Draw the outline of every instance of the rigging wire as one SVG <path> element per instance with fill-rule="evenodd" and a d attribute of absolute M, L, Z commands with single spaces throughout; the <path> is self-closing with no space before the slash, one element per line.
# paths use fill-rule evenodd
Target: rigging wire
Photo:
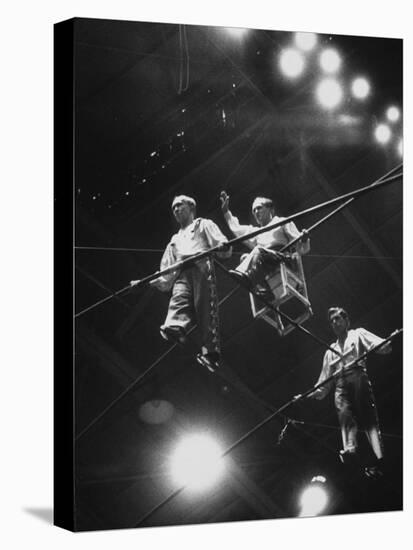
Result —
<path fill-rule="evenodd" d="M 339 426 L 320 423 L 311 422 L 298 420 L 293 418 L 289 418 L 288 420 L 292 425 L 296 425 L 316 427 L 331 429 L 332 430 L 341 431 L 341 428 Z M 386 432 L 380 432 L 382 436 L 390 438 L 398 439 L 402 439 L 402 434 L 394 434 Z"/>
<path fill-rule="evenodd" d="M 178 345 L 175 343 L 163 353 L 130 384 L 126 387 L 124 391 L 120 394 L 102 411 L 84 428 L 76 435 L 75 440 L 76 441 L 82 437 L 98 422 L 128 393 L 140 383 L 167 355 L 175 349 Z M 219 301 L 219 305 L 221 305 L 227 301 L 238 289 L 238 287 L 234 287 L 230 292 Z M 194 325 L 188 332 L 188 336 L 196 329 L 197 325 Z"/>
<path fill-rule="evenodd" d="M 225 456 L 263 426 L 272 420 L 275 416 L 280 414 L 293 404 L 313 393 L 317 389 L 327 383 L 337 375 L 337 372 L 318 384 L 306 392 L 297 396 L 272 413 L 265 419 L 259 423 L 240 438 L 225 451 L 222 456 Z M 109 410 L 133 387 L 157 365 L 170 351 L 176 347 L 176 343 L 171 347 L 141 375 L 97 417 L 83 430 L 79 434 L 76 438 L 77 440 L 83 435 Z M 138 526 L 160 508 L 184 490 L 186 486 L 182 486 L 176 490 L 141 518 L 136 526 Z M 365 357 L 392 339 L 402 331 L 401 329 L 392 334 L 377 346 L 362 355 L 347 366 L 346 370 L 357 368 L 359 362 Z M 294 215 L 293 220 L 305 214 L 322 208 L 330 204 L 334 204 L 352 194 L 347 194 L 322 204 Z M 367 188 L 362 188 L 353 193 L 349 200 L 327 216 L 325 218 L 327 219 L 346 206 L 355 200 L 355 198 L 368 191 Z M 402 173 L 386 179 L 383 177 L 374 184 L 367 187 L 377 187 L 381 184 L 389 183 L 401 177 Z M 116 292 L 110 296 L 87 308 L 80 313 L 86 312 L 107 300 L 125 291 L 129 286 Z M 238 238 L 230 241 L 230 244 L 235 244 L 235 242 L 240 242 L 246 239 L 264 232 L 265 231 L 256 231 L 251 233 L 248 237 Z M 238 287 L 235 287 L 220 303 L 220 304 L 229 297 L 232 293 L 236 291 Z M 275 224 L 271 227 L 266 229 L 267 231 L 278 226 L 287 223 L 284 219 L 282 224 Z M 291 423 L 297 423 L 304 424 L 304 422 L 297 421 L 289 419 L 287 426 Z M 321 220 L 313 226 L 311 230 L 322 223 L 327 220 Z M 161 273 L 157 272 L 153 278 L 157 278 Z M 197 255 L 192 261 L 200 259 Z M 88 247 L 76 247 L 85 250 Z M 293 243 L 289 243 L 286 248 L 290 247 Z M 314 337 L 309 331 L 305 331 L 311 336 Z M 282 314 L 282 312 L 277 310 L 278 313 Z M 298 329 L 301 326 L 296 324 Z M 207 252 L 211 255 L 211 250 Z M 115 251 L 120 249 L 111 249 Z M 188 265 L 191 262 L 186 261 Z M 149 279 L 146 277 L 145 282 Z M 326 344 L 321 341 L 324 346 Z M 301 236 L 295 240 L 303 237 Z M 176 265 L 174 269 L 178 267 Z M 78 313 L 75 317 L 79 315 Z"/>
<path fill-rule="evenodd" d="M 164 359 L 176 346 L 176 343 L 156 360 L 136 379 L 116 398 L 76 436 L 75 440 L 79 439 L 84 435 L 100 420 L 130 391 L 139 384 L 142 379 L 146 377 L 148 373 Z M 285 314 L 270 304 L 263 301 L 261 296 L 257 297 L 271 308 L 312 338 L 337 354 L 337 351 L 329 346 L 329 344 L 320 339 L 302 326 L 291 319 Z M 309 233 L 333 216 L 350 203 L 354 199 L 350 199 L 328 214 L 323 218 L 311 226 L 307 231 Z M 228 293 L 219 303 L 219 306 L 226 302 L 239 287 L 238 285 Z M 301 235 L 286 245 L 282 250 L 286 250 L 298 241 L 303 236 Z M 226 272 L 228 270 L 215 259 L 215 263 Z M 112 298 L 112 295 L 103 299 L 100 303 Z M 196 324 L 191 329 L 190 333 L 196 328 Z M 121 289 L 118 293 L 122 293 L 125 289 Z M 381 179 L 386 177 L 389 174 L 385 174 Z M 398 169 L 397 166 L 393 171 Z M 129 284 L 126 288 L 130 288 Z"/>
<path fill-rule="evenodd" d="M 307 214 L 318 211 L 327 207 L 349 199 L 353 199 L 387 184 L 392 183 L 398 180 L 402 177 L 402 173 L 395 176 L 384 177 L 380 178 L 371 184 L 340 196 L 329 200 L 306 209 L 287 217 L 282 220 L 258 229 L 251 232 L 246 235 L 235 238 L 227 242 L 225 246 L 229 247 L 276 228 L 302 217 Z M 210 255 L 215 252 L 219 252 L 223 245 L 219 245 L 208 250 L 197 254 L 189 258 L 179 261 L 163 270 L 159 270 L 141 279 L 135 286 L 135 288 L 142 286 L 163 275 L 177 270 L 190 265 L 199 260 Z M 74 317 L 76 318 L 116 296 L 133 287 L 129 283 L 127 286 L 75 314 Z M 390 173 L 395 171 L 398 168 L 394 168 Z"/>
<path fill-rule="evenodd" d="M 305 258 L 323 258 L 330 259 L 328 258 L 340 259 L 354 259 L 358 260 L 369 259 L 375 260 L 379 259 L 388 260 L 402 260 L 402 256 L 383 256 L 363 255 L 331 254 L 316 254 L 308 253 Z M 163 253 L 164 249 L 127 248 L 125 248 L 86 246 L 75 246 L 74 250 L 95 251 L 102 251 L 125 252 L 152 253 Z M 241 256 L 245 252 L 233 252 L 232 256 Z"/>
<path fill-rule="evenodd" d="M 233 451 L 233 450 L 267 424 L 277 416 L 296 403 L 304 399 L 313 393 L 318 389 L 324 386 L 340 375 L 345 375 L 350 373 L 360 367 L 359 363 L 366 359 L 372 353 L 376 351 L 392 340 L 401 333 L 403 329 L 398 329 L 380 343 L 364 353 L 359 357 L 355 359 L 344 368 L 339 368 L 331 375 L 324 380 L 316 384 L 311 388 L 303 393 L 295 396 L 264 419 L 258 423 L 232 444 L 220 455 L 222 459 Z M 174 491 L 140 518 L 134 527 L 138 527 L 162 507 L 185 490 L 186 486 L 185 484 Z"/>

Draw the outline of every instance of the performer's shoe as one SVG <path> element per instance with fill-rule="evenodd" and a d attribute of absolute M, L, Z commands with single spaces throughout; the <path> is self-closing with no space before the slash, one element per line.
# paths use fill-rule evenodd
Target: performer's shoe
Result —
<path fill-rule="evenodd" d="M 383 477 L 383 458 L 375 460 L 375 463 L 365 467 L 364 470 L 365 475 L 369 478 L 375 480 L 377 480 Z"/>
<path fill-rule="evenodd" d="M 373 466 L 369 466 L 364 468 L 364 472 L 367 477 L 374 480 L 381 479 L 379 478 L 383 477 L 383 473 L 379 466 L 375 465 Z"/>
<path fill-rule="evenodd" d="M 244 273 L 235 269 L 234 270 L 230 269 L 229 272 L 241 285 L 248 288 L 248 290 L 252 290 L 253 286 L 252 282 L 248 276 Z"/>
<path fill-rule="evenodd" d="M 216 352 L 208 352 L 206 353 L 198 353 L 196 357 L 198 363 L 207 368 L 212 373 L 216 372 L 220 367 L 219 363 L 220 355 Z"/>
<path fill-rule="evenodd" d="M 339 455 L 340 460 L 343 464 L 348 465 L 353 464 L 356 460 L 357 456 L 355 451 L 344 450 L 340 450 Z"/>
<path fill-rule="evenodd" d="M 274 295 L 269 287 L 268 288 L 262 287 L 264 286 L 256 285 L 258 286 L 253 289 L 253 293 L 259 298 L 260 298 L 266 302 L 268 302 L 272 303 L 274 300 Z"/>
<path fill-rule="evenodd" d="M 175 343 L 175 344 L 183 346 L 186 342 L 186 336 L 182 328 L 178 326 L 168 326 L 162 325 L 160 328 L 160 333 L 163 339 L 167 341 Z"/>

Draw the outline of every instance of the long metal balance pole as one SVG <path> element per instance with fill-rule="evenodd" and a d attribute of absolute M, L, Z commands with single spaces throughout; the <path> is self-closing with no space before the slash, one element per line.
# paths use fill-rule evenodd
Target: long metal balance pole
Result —
<path fill-rule="evenodd" d="M 264 419 L 247 432 L 240 438 L 231 445 L 222 453 L 221 458 L 223 458 L 229 454 L 242 443 L 271 421 L 278 415 L 284 412 L 293 405 L 304 399 L 314 392 L 318 389 L 332 381 L 339 376 L 348 374 L 356 369 L 361 367 L 360 363 L 366 359 L 368 355 L 378 350 L 386 344 L 391 341 L 403 331 L 403 329 L 397 329 L 380 343 L 364 353 L 343 368 L 337 369 L 333 374 L 303 393 L 295 396 Z M 185 490 L 187 486 L 183 485 L 175 490 L 171 493 L 143 516 L 139 520 L 133 527 L 139 527 L 157 511 Z"/>
<path fill-rule="evenodd" d="M 229 247 L 254 237 L 283 225 L 291 221 L 294 221 L 306 215 L 329 207 L 333 205 L 349 199 L 354 199 L 400 179 L 403 174 L 398 174 L 384 179 L 380 179 L 369 185 L 314 206 L 287 217 L 282 220 L 253 231 L 246 235 L 232 239 L 225 244 L 226 249 Z M 75 314 L 75 318 L 80 316 L 118 295 L 132 288 L 138 288 L 166 274 L 179 270 L 192 264 L 216 252 L 222 251 L 222 245 L 217 246 L 178 262 L 163 270 L 159 270 L 147 276 L 140 280 L 134 285 L 129 284 L 123 288 Z"/>
<path fill-rule="evenodd" d="M 283 252 L 294 246 L 297 242 L 301 240 L 305 233 L 309 234 L 329 219 L 335 215 L 340 211 L 351 204 L 355 199 L 357 197 L 352 197 L 321 219 L 305 230 L 293 240 L 284 246 L 279 252 Z M 385 181 L 393 175 L 399 177 L 403 174 L 393 174 L 402 168 L 403 162 L 395 167 L 378 179 L 374 185 Z"/>
<path fill-rule="evenodd" d="M 341 357 L 340 352 L 332 347 L 325 341 L 309 331 L 299 323 L 294 320 L 276 306 L 269 301 L 268 301 L 260 295 L 255 293 L 253 289 L 249 288 L 236 278 L 232 276 L 228 269 L 215 259 L 215 262 L 218 267 L 236 281 L 239 285 L 252 294 L 262 303 L 267 307 L 279 315 L 285 320 L 296 327 L 297 329 L 311 337 L 314 340 L 321 344 L 327 349 L 331 350 L 335 354 Z M 317 222 L 309 228 L 305 230 L 308 235 L 317 227 L 319 226 L 341 210 L 355 199 L 351 198 Z M 282 253 L 295 245 L 298 241 L 302 239 L 304 233 L 302 231 L 300 235 L 284 246 L 279 252 Z"/>
<path fill-rule="evenodd" d="M 342 354 L 337 350 L 332 347 L 326 342 L 314 334 L 309 331 L 300 324 L 292 319 L 278 307 L 266 300 L 261 295 L 257 294 L 252 290 L 243 285 L 239 280 L 232 276 L 230 272 L 221 264 L 215 259 L 215 263 L 224 271 L 258 299 L 259 301 L 278 314 L 285 320 L 294 326 L 299 330 L 309 336 L 314 340 L 321 344 L 327 349 L 331 350 L 337 357 L 342 357 Z M 355 197 L 353 196 L 321 219 L 319 220 L 291 241 L 281 248 L 280 252 L 282 253 L 289 249 L 302 239 L 305 234 L 310 235 L 311 232 L 346 207 L 355 200 Z M 390 176 L 401 168 L 403 164 L 400 164 L 381 177 L 374 185 L 377 185 L 382 182 L 387 181 Z"/>

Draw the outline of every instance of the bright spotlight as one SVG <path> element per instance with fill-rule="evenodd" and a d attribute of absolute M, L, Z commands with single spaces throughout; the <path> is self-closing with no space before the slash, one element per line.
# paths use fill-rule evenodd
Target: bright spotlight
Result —
<path fill-rule="evenodd" d="M 319 102 L 322 106 L 328 109 L 332 109 L 336 107 L 341 103 L 343 96 L 343 91 L 339 83 L 335 79 L 331 78 L 326 78 L 319 83 L 316 90 L 316 95 Z"/>
<path fill-rule="evenodd" d="M 202 434 L 188 436 L 180 443 L 173 454 L 171 461 L 171 473 L 174 480 L 178 485 L 183 485 L 192 490 L 196 491 L 205 490 L 214 484 L 222 474 L 224 469 L 224 460 L 222 457 L 222 451 L 217 443 L 210 436 Z"/>
<path fill-rule="evenodd" d="M 341 63 L 341 59 L 339 55 L 335 49 L 329 48 L 325 50 L 320 54 L 320 65 L 323 70 L 328 73 L 333 73 L 337 72 L 340 67 Z"/>
<path fill-rule="evenodd" d="M 358 99 L 364 99 L 369 95 L 370 91 L 370 85 L 368 81 L 364 78 L 362 77 L 357 77 L 352 83 L 351 89 L 352 91 L 353 96 Z"/>
<path fill-rule="evenodd" d="M 308 51 L 312 50 L 315 46 L 317 42 L 317 35 L 313 33 L 309 32 L 295 32 L 295 43 L 298 48 L 304 51 Z"/>
<path fill-rule="evenodd" d="M 291 78 L 295 78 L 301 75 L 302 71 L 303 73 L 305 63 L 304 58 L 300 52 L 292 48 L 282 50 L 280 57 L 280 66 L 281 70 L 287 77 Z"/>
<path fill-rule="evenodd" d="M 225 28 L 226 32 L 232 37 L 236 39 L 241 39 L 248 33 L 249 29 L 245 28 L 230 27 L 226 27 L 228 28 Z"/>
<path fill-rule="evenodd" d="M 395 122 L 399 120 L 400 116 L 400 111 L 396 106 L 392 106 L 388 108 L 386 112 L 387 119 L 392 122 Z"/>
<path fill-rule="evenodd" d="M 390 140 L 391 136 L 391 131 L 389 127 L 385 124 L 379 124 L 376 128 L 375 132 L 375 136 L 378 142 L 382 144 L 385 144 Z"/>
<path fill-rule="evenodd" d="M 328 501 L 328 497 L 326 492 L 324 488 L 320 486 L 314 486 L 310 487 L 303 492 L 301 499 L 301 511 L 300 516 L 316 516 L 320 514 L 325 508 Z"/>
<path fill-rule="evenodd" d="M 317 516 L 326 508 L 329 498 L 325 486 L 326 478 L 323 476 L 317 476 L 312 479 L 311 483 L 303 492 L 300 500 L 301 508 L 300 517 Z"/>

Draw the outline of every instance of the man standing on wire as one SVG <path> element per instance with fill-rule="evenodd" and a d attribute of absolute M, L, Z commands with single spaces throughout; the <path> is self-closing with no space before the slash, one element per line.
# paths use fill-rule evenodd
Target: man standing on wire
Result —
<path fill-rule="evenodd" d="M 185 345 L 187 333 L 193 324 L 197 323 L 202 345 L 201 351 L 197 356 L 198 362 L 213 372 L 219 367 L 220 355 L 220 343 L 217 290 L 213 260 L 209 255 L 200 260 L 190 264 L 182 269 L 161 276 L 150 283 L 162 291 L 172 291 L 167 314 L 164 324 L 160 328 L 160 334 L 166 340 Z M 232 249 L 226 245 L 227 239 L 213 221 L 203 218 L 195 218 L 196 212 L 196 203 L 194 199 L 185 195 L 181 195 L 174 198 L 172 205 L 172 212 L 180 227 L 178 232 L 173 235 L 163 254 L 160 266 L 161 271 L 178 262 L 217 246 L 222 245 L 222 251 L 217 252 L 218 257 L 227 258 L 231 256 Z"/>
<path fill-rule="evenodd" d="M 278 251 L 290 242 L 301 235 L 302 239 L 296 243 L 296 251 L 300 254 L 307 254 L 310 249 L 310 243 L 308 235 L 304 232 L 300 233 L 293 222 L 289 222 L 243 242 L 252 250 L 242 258 L 241 264 L 231 272 L 240 282 L 259 295 L 266 299 L 272 299 L 272 294 L 265 277 L 274 270 L 278 263 L 283 260 L 288 260 L 288 254 L 284 254 Z M 259 227 L 264 227 L 283 220 L 275 214 L 272 199 L 261 197 L 256 197 L 252 205 L 252 212 Z M 251 225 L 241 225 L 238 220 L 229 209 L 229 196 L 224 190 L 220 196 L 222 213 L 231 231 L 237 238 L 258 229 Z"/>
<path fill-rule="evenodd" d="M 351 462 L 356 456 L 358 446 L 357 437 L 359 428 L 364 430 L 375 457 L 375 463 L 366 467 L 365 472 L 368 477 L 376 478 L 382 475 L 380 465 L 383 459 L 383 447 L 378 418 L 372 387 L 367 373 L 365 360 L 361 362 L 347 373 L 344 367 L 375 346 L 383 342 L 381 338 L 363 328 L 349 329 L 350 321 L 347 313 L 342 307 L 333 307 L 328 310 L 328 317 L 331 328 L 337 337 L 337 341 L 331 345 L 340 353 L 341 358 L 330 350 L 325 353 L 322 370 L 317 384 L 322 382 L 337 371 L 337 376 L 330 382 L 316 390 L 310 397 L 322 399 L 328 394 L 332 386 L 335 385 L 335 405 L 342 434 L 343 448 L 340 452 L 340 458 L 343 463 Z M 381 354 L 387 354 L 391 352 L 391 343 L 386 343 L 376 351 Z"/>

